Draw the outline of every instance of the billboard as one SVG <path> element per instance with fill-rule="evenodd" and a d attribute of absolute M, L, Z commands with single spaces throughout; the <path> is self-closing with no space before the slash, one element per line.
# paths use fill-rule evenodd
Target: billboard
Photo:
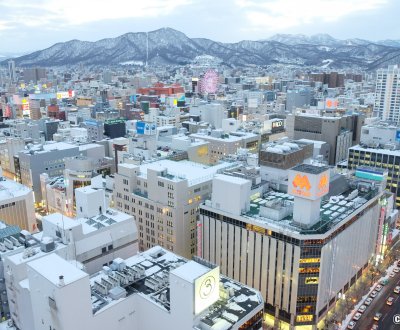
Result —
<path fill-rule="evenodd" d="M 382 182 L 387 174 L 384 170 L 375 169 L 357 168 L 355 174 L 356 177 L 370 180 Z"/>
<path fill-rule="evenodd" d="M 200 313 L 213 304 L 219 300 L 219 289 L 220 277 L 219 266 L 214 268 L 205 274 L 196 279 L 194 284 L 195 310 L 195 315 Z"/>
<path fill-rule="evenodd" d="M 138 121 L 136 124 L 136 128 L 137 134 L 144 134 L 145 128 L 146 123 L 141 121 Z"/>
<path fill-rule="evenodd" d="M 317 174 L 297 171 L 293 169 L 289 170 L 288 189 L 288 193 L 293 196 L 300 197 L 311 200 L 316 200 L 327 194 L 329 191 L 329 169 Z"/>
<path fill-rule="evenodd" d="M 142 121 L 138 121 L 136 124 L 136 130 L 137 134 L 150 135 L 152 135 L 156 133 L 156 124 L 152 123 L 147 123 Z"/>
<path fill-rule="evenodd" d="M 339 101 L 335 98 L 327 98 L 325 101 L 325 108 L 328 109 L 336 109 L 339 105 Z"/>
<path fill-rule="evenodd" d="M 397 130 L 396 133 L 396 141 L 399 141 L 400 143 L 400 130 Z"/>
<path fill-rule="evenodd" d="M 284 130 L 284 120 L 275 120 L 271 122 L 271 129 L 274 133 L 276 131 L 280 131 Z"/>
<path fill-rule="evenodd" d="M 61 92 L 57 92 L 56 94 L 56 98 L 58 99 L 71 98 L 75 96 L 75 92 L 72 90 L 68 90 L 70 91 Z"/>

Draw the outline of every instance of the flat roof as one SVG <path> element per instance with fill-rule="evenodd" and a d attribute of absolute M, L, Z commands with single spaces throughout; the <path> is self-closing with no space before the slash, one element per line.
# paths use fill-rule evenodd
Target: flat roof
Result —
<path fill-rule="evenodd" d="M 32 192 L 32 190 L 26 186 L 12 180 L 8 179 L 4 177 L 0 177 L 0 203 L 3 204 L 3 201 L 9 200 L 14 198 L 19 197 L 26 195 L 31 192 Z"/>
<path fill-rule="evenodd" d="M 193 284 L 195 280 L 210 271 L 210 269 L 194 261 L 188 261 L 188 262 L 181 266 L 171 271 L 170 273 L 175 275 Z"/>
<path fill-rule="evenodd" d="M 262 197 L 250 201 L 250 210 L 242 216 L 255 222 L 261 227 L 266 226 L 267 229 L 274 229 L 279 231 L 284 230 L 295 233 L 302 234 L 323 234 L 340 222 L 359 209 L 378 194 L 378 189 L 374 189 L 369 191 L 363 192 L 359 190 L 355 196 L 353 192 L 355 190 L 349 187 L 338 196 L 332 196 L 332 198 L 326 198 L 322 200 L 320 208 L 320 219 L 316 224 L 309 228 L 304 228 L 293 222 L 293 212 L 280 220 L 271 219 L 266 216 L 261 215 L 261 208 L 266 207 L 276 208 L 285 207 L 293 207 L 293 203 L 294 197 L 286 193 L 271 190 L 262 195 Z M 277 202 L 277 206 L 267 206 L 271 202 Z"/>
<path fill-rule="evenodd" d="M 85 234 L 95 231 L 102 228 L 110 226 L 115 223 L 125 221 L 132 218 L 132 216 L 114 209 L 109 208 L 102 214 L 97 215 L 89 218 L 81 218 L 73 219 L 60 213 L 55 213 L 44 216 L 45 220 L 58 225 L 60 228 L 67 229 L 73 228 L 82 225 L 82 233 Z"/>
<path fill-rule="evenodd" d="M 88 277 L 89 275 L 68 262 L 64 259 L 54 253 L 51 253 L 42 258 L 39 258 L 28 263 L 30 267 L 39 273 L 55 285 L 58 285 L 60 281 L 60 276 L 63 276 L 65 285 L 67 285 L 85 277 Z"/>
<path fill-rule="evenodd" d="M 300 164 L 290 169 L 293 170 L 310 174 L 319 174 L 329 170 L 329 167 L 327 166 L 319 166 L 308 164 Z"/>
<path fill-rule="evenodd" d="M 174 274 L 189 282 L 193 283 L 195 279 L 212 269 L 195 261 L 190 261 L 160 247 L 157 246 L 125 260 L 119 259 L 113 261 L 122 267 L 113 271 L 113 264 L 109 270 L 104 270 L 91 276 L 90 281 L 92 296 L 92 307 L 94 315 L 111 304 L 118 303 L 121 299 L 116 301 L 109 296 L 110 291 L 116 288 L 120 292 L 126 292 L 126 298 L 135 293 L 145 297 L 155 304 L 168 311 L 170 310 L 170 298 L 169 273 Z M 212 329 L 218 329 L 217 324 L 220 322 L 229 323 L 230 327 L 238 321 L 262 305 L 263 300 L 258 291 L 226 277 L 220 275 L 220 282 L 225 290 L 230 291 L 229 298 L 219 300 L 204 311 L 197 317 L 194 324 L 205 323 Z M 107 293 L 99 291 L 102 283 L 110 288 Z M 117 278 L 121 279 L 119 283 L 115 282 Z"/>
<path fill-rule="evenodd" d="M 349 150 L 364 151 L 372 153 L 379 153 L 383 154 L 396 156 L 400 156 L 400 149 L 393 150 L 381 148 L 377 148 L 363 147 L 359 145 L 356 145 L 351 147 L 350 146 Z"/>
<path fill-rule="evenodd" d="M 166 168 L 170 179 L 176 181 L 184 180 L 188 180 L 189 186 L 192 185 L 211 180 L 214 175 L 219 171 L 232 166 L 232 164 L 225 162 L 217 164 L 218 165 L 209 166 L 194 162 L 184 160 L 180 161 L 176 161 L 165 159 L 153 162 L 140 165 L 140 177 L 147 178 L 147 169 L 159 171 Z"/>

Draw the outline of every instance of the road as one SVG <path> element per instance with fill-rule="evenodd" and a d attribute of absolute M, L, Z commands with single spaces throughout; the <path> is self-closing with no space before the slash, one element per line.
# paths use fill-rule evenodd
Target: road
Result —
<path fill-rule="evenodd" d="M 395 275 L 395 278 L 389 278 L 389 283 L 385 285 L 379 294 L 375 297 L 370 306 L 367 306 L 367 308 L 363 315 L 357 323 L 354 329 L 361 330 L 369 330 L 374 324 L 378 324 L 378 329 L 386 330 L 393 329 L 400 330 L 400 325 L 395 325 L 393 322 L 393 317 L 396 313 L 400 315 L 400 295 L 393 292 L 394 287 L 400 282 L 400 272 Z M 376 312 L 379 312 L 383 314 L 381 320 L 377 321 L 374 321 L 373 318 Z M 395 298 L 392 306 L 387 305 L 386 300 L 391 296 Z"/>

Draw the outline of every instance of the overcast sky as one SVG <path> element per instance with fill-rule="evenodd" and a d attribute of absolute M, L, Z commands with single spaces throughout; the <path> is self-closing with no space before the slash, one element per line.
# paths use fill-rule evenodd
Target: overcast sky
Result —
<path fill-rule="evenodd" d="M 170 27 L 181 31 L 190 37 L 203 37 L 224 42 L 234 42 L 246 39 L 254 40 L 267 38 L 278 33 L 300 33 L 309 35 L 317 33 L 327 33 L 337 38 L 360 38 L 372 40 L 393 39 L 400 39 L 400 26 L 399 22 L 400 0 L 0 0 L 0 53 L 26 52 L 46 48 L 56 43 L 73 39 L 93 41 L 104 38 L 113 37 L 129 32 L 151 31 L 163 27 Z"/>

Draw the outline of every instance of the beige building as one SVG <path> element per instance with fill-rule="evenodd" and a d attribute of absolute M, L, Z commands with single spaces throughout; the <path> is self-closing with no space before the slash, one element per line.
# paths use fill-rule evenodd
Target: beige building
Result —
<path fill-rule="evenodd" d="M 123 163 L 118 165 L 118 174 L 115 174 L 115 186 L 114 193 L 115 207 L 124 212 L 135 216 L 139 232 L 139 247 L 142 251 L 158 245 L 186 257 L 190 257 L 196 253 L 196 228 L 199 204 L 211 196 L 211 183 L 214 176 L 218 171 L 232 166 L 232 164 L 224 163 L 213 166 L 207 166 L 187 161 L 160 160 L 152 163 L 137 165 Z"/>
<path fill-rule="evenodd" d="M 383 194 L 379 181 L 363 180 L 359 177 L 348 179 L 335 177 L 335 181 L 329 185 L 329 168 L 310 165 L 299 165 L 289 171 L 289 181 L 288 194 L 273 190 L 257 195 L 252 192 L 250 180 L 224 175 L 218 175 L 214 177 L 212 198 L 200 206 L 200 223 L 198 227 L 198 255 L 221 267 L 221 273 L 260 290 L 265 302 L 265 312 L 275 318 L 275 329 L 278 329 L 278 318 L 287 324 L 289 329 L 315 329 L 318 323 L 334 305 L 340 295 L 347 294 L 348 290 L 363 273 L 377 251 L 376 241 L 382 237 L 382 231 L 379 226 Z"/>
<path fill-rule="evenodd" d="M 200 133 L 192 134 L 191 137 L 201 139 L 209 142 L 209 148 L 210 163 L 212 164 L 217 162 L 227 156 L 236 153 L 238 149 L 243 148 L 248 149 L 252 152 L 258 152 L 260 143 L 260 136 L 252 133 L 242 132 L 232 132 L 227 134 L 222 130 L 213 130 L 210 136 L 204 133 Z"/>
<path fill-rule="evenodd" d="M 34 206 L 34 198 L 32 190 L 25 186 L 2 176 L 2 171 L 0 167 L 0 218 L 9 225 L 16 225 L 25 230 L 32 231 L 36 231 L 36 220 Z"/>

